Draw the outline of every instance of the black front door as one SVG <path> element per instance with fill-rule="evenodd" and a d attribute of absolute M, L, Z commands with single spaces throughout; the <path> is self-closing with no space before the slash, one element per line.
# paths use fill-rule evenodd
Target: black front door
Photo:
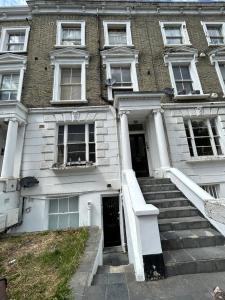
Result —
<path fill-rule="evenodd" d="M 105 197 L 102 199 L 103 205 L 103 218 L 104 238 L 104 245 L 105 247 L 109 247 L 121 245 L 120 231 L 119 214 L 119 197 L 115 196 L 113 197 Z"/>
<path fill-rule="evenodd" d="M 147 156 L 146 149 L 145 137 L 144 134 L 130 134 L 130 143 L 131 149 L 132 165 L 133 169 L 135 172 L 137 177 L 147 177 L 149 176 L 149 172 Z"/>

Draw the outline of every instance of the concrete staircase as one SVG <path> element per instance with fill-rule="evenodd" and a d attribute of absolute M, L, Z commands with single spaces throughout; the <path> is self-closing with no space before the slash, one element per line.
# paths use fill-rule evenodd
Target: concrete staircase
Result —
<path fill-rule="evenodd" d="M 92 286 L 88 289 L 86 294 L 84 298 L 86 300 L 102 300 L 117 299 L 130 300 L 128 290 L 127 283 L 131 281 L 135 282 L 135 278 L 134 273 L 133 266 L 128 264 L 128 259 L 127 254 L 123 253 L 117 246 L 117 249 L 112 251 L 109 249 L 105 250 L 103 256 L 103 266 L 99 266 L 96 274 L 93 279 Z"/>
<path fill-rule="evenodd" d="M 160 209 L 159 220 L 159 226 L 165 266 L 166 276 L 172 276 L 184 274 L 204 273 L 213 272 L 225 271 L 225 238 L 217 231 L 210 224 L 180 191 L 176 187 L 169 179 L 139 178 L 139 183 L 145 199 L 147 203 L 151 203 Z"/>

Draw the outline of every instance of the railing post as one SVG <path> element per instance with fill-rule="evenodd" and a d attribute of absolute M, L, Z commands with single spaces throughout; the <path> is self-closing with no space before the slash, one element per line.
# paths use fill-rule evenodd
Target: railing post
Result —
<path fill-rule="evenodd" d="M 120 115 L 120 119 L 121 137 L 121 144 L 122 160 L 123 170 L 132 169 L 131 150 L 130 146 L 129 131 L 128 122 L 128 118 L 127 116 L 128 112 L 121 112 Z"/>

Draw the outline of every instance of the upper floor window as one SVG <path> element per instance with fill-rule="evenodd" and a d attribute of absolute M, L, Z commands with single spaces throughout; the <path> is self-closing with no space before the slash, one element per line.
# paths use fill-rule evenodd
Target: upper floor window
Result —
<path fill-rule="evenodd" d="M 205 119 L 189 119 L 184 121 L 186 133 L 190 154 L 192 156 L 210 156 L 214 155 L 217 156 L 223 154 L 221 146 L 220 137 L 218 130 L 217 121 L 215 118 L 207 118 Z"/>
<path fill-rule="evenodd" d="M 26 52 L 27 50 L 28 37 L 30 28 L 28 27 L 17 27 L 13 28 L 9 27 L 5 28 L 3 26 L 1 34 L 2 39 L 1 37 L 0 51 L 3 52 Z"/>
<path fill-rule="evenodd" d="M 78 22 L 70 21 L 58 21 L 57 24 L 56 46 L 75 46 L 80 47 L 85 46 L 85 22 L 83 21 Z"/>
<path fill-rule="evenodd" d="M 113 87 L 122 87 L 122 88 L 126 87 L 130 88 L 132 87 L 131 74 L 131 70 L 130 65 L 126 65 L 122 66 L 111 66 L 111 77 L 114 83 L 113 82 Z"/>
<path fill-rule="evenodd" d="M 173 70 L 173 72 L 176 88 L 178 96 L 180 94 L 188 94 L 192 93 L 193 89 L 193 81 L 191 77 L 190 69 L 190 65 L 174 65 L 172 66 Z"/>
<path fill-rule="evenodd" d="M 202 25 L 207 39 L 208 45 L 223 45 L 225 42 L 225 24 L 223 23 L 213 22 L 209 23 L 205 22 L 202 22 Z"/>
<path fill-rule="evenodd" d="M 62 165 L 72 166 L 73 165 L 79 165 L 89 163 L 95 163 L 95 128 L 94 124 L 77 124 L 75 125 L 60 125 L 58 129 L 58 155 L 57 162 Z"/>
<path fill-rule="evenodd" d="M 0 88 L 0 100 L 17 100 L 18 89 L 19 83 L 19 72 L 17 73 L 6 73 L 0 74 L 1 81 Z"/>
<path fill-rule="evenodd" d="M 122 21 L 118 22 L 108 22 L 104 21 L 103 24 L 104 30 L 105 46 L 131 46 L 132 44 L 131 30 L 129 21 L 123 22 Z"/>
<path fill-rule="evenodd" d="M 185 22 L 160 22 L 160 24 L 163 40 L 165 46 L 182 45 L 190 45 L 190 42 Z"/>
<path fill-rule="evenodd" d="M 51 53 L 52 64 L 54 68 L 53 98 L 52 103 L 58 104 L 63 103 L 73 103 L 87 102 L 86 97 L 86 65 L 88 64 L 88 60 L 89 56 L 87 52 L 79 49 L 64 48 L 62 49 L 56 50 Z"/>

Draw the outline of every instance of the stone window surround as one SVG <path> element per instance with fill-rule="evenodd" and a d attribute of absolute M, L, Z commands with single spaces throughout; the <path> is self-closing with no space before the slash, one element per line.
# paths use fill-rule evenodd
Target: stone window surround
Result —
<path fill-rule="evenodd" d="M 203 30 L 205 34 L 208 45 L 209 46 L 217 46 L 224 45 L 224 43 L 220 44 L 213 44 L 211 43 L 207 28 L 207 25 L 222 25 L 222 33 L 225 40 L 225 22 L 205 22 L 201 21 L 201 24 L 203 28 Z"/>
<path fill-rule="evenodd" d="M 12 54 L 10 54 L 6 53 L 8 54 L 3 54 L 0 58 L 0 79 L 1 81 L 1 76 L 5 74 L 14 73 L 14 72 L 19 73 L 19 80 L 17 94 L 17 98 L 18 99 L 14 100 L 20 102 L 21 100 L 22 89 L 23 83 L 24 73 L 26 69 L 26 64 L 27 58 L 24 56 Z M 10 100 L 6 100 L 4 101 L 8 101 Z"/>
<path fill-rule="evenodd" d="M 55 160 L 54 158 L 55 163 L 58 163 L 58 134 L 59 126 L 64 126 L 64 161 L 63 165 L 67 167 L 71 167 L 67 164 L 66 154 L 67 155 L 66 151 L 68 134 L 68 125 L 85 125 L 85 142 L 86 148 L 85 146 L 86 152 L 86 156 L 90 157 L 89 156 L 89 144 L 87 140 L 87 138 L 89 131 L 88 125 L 90 124 L 94 124 L 94 128 L 95 128 L 95 124 L 94 122 L 88 123 L 82 123 L 78 122 L 80 123 L 57 123 L 57 143 L 55 146 Z M 96 149 L 95 151 L 95 162 L 93 163 L 91 163 L 91 165 L 95 165 L 96 163 Z M 94 142 L 96 146 L 96 129 L 95 131 L 95 135 Z M 88 162 L 89 161 L 85 162 L 88 163 Z"/>
<path fill-rule="evenodd" d="M 225 84 L 221 71 L 220 67 L 220 63 L 221 63 L 225 64 L 225 54 L 223 51 L 221 56 L 216 54 L 217 53 L 210 55 L 210 60 L 212 65 L 213 63 L 215 66 L 215 67 L 220 84 L 222 89 L 224 97 L 223 95 L 224 98 L 225 96 Z"/>
<path fill-rule="evenodd" d="M 164 22 L 160 21 L 159 23 L 161 30 L 164 46 L 168 46 L 169 47 L 174 46 L 178 46 L 191 45 L 191 44 L 188 33 L 185 21 L 181 22 Z M 181 27 L 181 32 L 183 39 L 184 42 L 181 44 L 169 44 L 167 43 L 166 34 L 164 28 L 165 25 L 169 25 L 170 26 L 174 25 L 176 26 L 180 25 Z"/>
<path fill-rule="evenodd" d="M 131 27 L 130 21 L 103 21 L 104 39 L 105 42 L 104 47 L 113 47 L 122 46 L 120 45 L 110 45 L 109 43 L 108 28 L 109 24 L 110 26 L 117 25 L 124 25 L 126 28 L 127 41 L 127 45 L 125 46 L 133 46 L 132 42 Z"/>
<path fill-rule="evenodd" d="M 2 27 L 1 34 L 0 50 L 0 54 L 2 52 L 18 53 L 22 53 L 27 51 L 27 47 L 28 41 L 29 36 L 30 26 L 17 26 L 15 27 Z M 15 32 L 25 32 L 25 37 L 23 50 L 18 51 L 14 51 L 6 50 L 5 45 L 6 47 L 7 39 L 8 37 L 10 32 L 14 33 Z"/>
<path fill-rule="evenodd" d="M 189 54 L 185 55 L 185 52 L 184 54 L 177 56 L 168 54 L 164 56 L 164 60 L 166 65 L 168 65 L 169 73 L 172 86 L 174 89 L 175 99 L 176 97 L 178 98 L 184 96 L 182 95 L 178 95 L 173 70 L 173 66 L 176 65 L 189 65 L 190 69 L 190 73 L 193 83 L 193 89 L 196 90 L 200 90 L 200 94 L 194 95 L 197 98 L 202 95 L 204 95 L 200 81 L 197 70 L 196 65 L 197 60 L 195 54 L 191 55 Z M 189 95 L 183 95 L 186 97 L 193 97 L 192 93 Z"/>
<path fill-rule="evenodd" d="M 85 21 L 75 21 L 59 20 L 61 21 L 57 21 L 57 28 L 56 39 L 56 43 L 55 47 L 68 47 L 68 45 L 63 45 L 61 44 L 62 36 L 62 30 L 64 25 L 80 26 L 81 30 L 81 45 L 70 45 L 70 47 L 74 47 L 79 48 L 85 47 Z"/>
<path fill-rule="evenodd" d="M 65 47 L 67 48 L 59 49 L 54 51 L 50 54 L 51 64 L 54 68 L 53 94 L 53 97 L 51 103 L 55 104 L 78 103 L 87 103 L 86 94 L 86 67 L 88 63 L 89 57 L 88 53 L 84 50 L 74 49 L 74 47 Z M 81 69 L 81 100 L 60 100 L 60 90 L 61 72 L 61 68 L 67 68 L 77 67 L 78 65 Z"/>

